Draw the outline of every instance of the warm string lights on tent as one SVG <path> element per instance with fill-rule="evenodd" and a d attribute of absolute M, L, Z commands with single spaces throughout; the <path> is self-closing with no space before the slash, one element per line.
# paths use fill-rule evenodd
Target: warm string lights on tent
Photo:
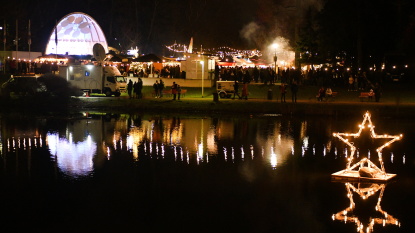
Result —
<path fill-rule="evenodd" d="M 167 49 L 174 52 L 180 53 L 184 53 L 188 51 L 188 47 L 186 45 L 182 44 L 178 44 L 174 43 L 176 44 L 166 46 Z"/>
<path fill-rule="evenodd" d="M 252 50 L 240 50 L 228 47 L 221 47 L 217 48 L 205 49 L 206 52 L 213 54 L 219 57 L 232 56 L 242 56 L 248 58 L 250 58 L 256 56 L 259 58 L 260 57 L 262 57 L 262 53 L 261 51 L 256 49 Z"/>
<path fill-rule="evenodd" d="M 398 219 L 395 218 L 382 209 L 381 205 L 381 201 L 387 184 L 370 184 L 370 187 L 366 184 L 360 184 L 359 182 L 357 187 L 351 183 L 345 183 L 346 188 L 347 192 L 347 197 L 349 198 L 350 204 L 348 207 L 332 215 L 332 219 L 340 221 L 355 223 L 357 227 L 357 232 L 362 233 L 369 233 L 374 231 L 374 225 L 380 225 L 384 226 L 389 225 L 394 225 L 399 226 L 401 225 Z M 359 212 L 355 212 L 356 206 L 353 197 L 353 192 L 357 193 L 361 198 L 365 200 L 369 198 L 379 192 L 378 200 L 375 207 L 374 206 L 375 211 L 379 213 L 374 217 L 369 217 L 369 219 L 362 219 L 363 217 L 358 215 Z"/>
<path fill-rule="evenodd" d="M 365 163 L 366 165 L 376 173 L 381 175 L 386 176 L 386 174 L 382 157 L 382 150 L 394 142 L 400 140 L 403 136 L 402 134 L 398 135 L 393 135 L 383 134 L 379 135 L 375 133 L 374 129 L 375 127 L 371 120 L 371 116 L 369 112 L 366 112 L 363 117 L 363 122 L 359 125 L 359 129 L 357 133 L 333 133 L 333 136 L 339 138 L 343 142 L 350 147 L 351 152 L 347 159 L 348 159 L 347 165 L 344 171 L 349 172 L 353 171 L 353 169 L 358 168 L 362 168 Z M 348 138 L 351 137 L 356 139 L 360 137 L 363 130 L 370 130 L 370 136 L 375 139 L 391 139 L 376 149 L 378 155 L 378 159 L 381 166 L 381 168 L 379 168 L 372 162 L 367 158 L 364 158 L 359 162 L 353 165 L 351 165 L 353 161 L 357 148 Z"/>
<path fill-rule="evenodd" d="M 252 50 L 240 50 L 228 47 L 219 47 L 217 48 L 204 48 L 203 51 L 205 53 L 211 54 L 215 56 L 222 57 L 222 58 L 228 56 L 238 56 L 251 57 L 256 56 L 261 57 L 262 55 L 261 51 L 256 49 Z M 175 43 L 175 44 L 166 46 L 167 49 L 173 52 L 179 53 L 183 53 L 188 52 L 188 46 L 184 44 L 179 44 Z"/>

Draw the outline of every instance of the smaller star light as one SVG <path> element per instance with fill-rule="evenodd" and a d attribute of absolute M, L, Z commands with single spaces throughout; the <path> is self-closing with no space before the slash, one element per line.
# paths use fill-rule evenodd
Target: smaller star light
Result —
<path fill-rule="evenodd" d="M 386 174 L 382 157 L 382 150 L 394 142 L 403 138 L 402 134 L 398 135 L 392 135 L 384 134 L 380 135 L 376 134 L 374 130 L 375 126 L 373 124 L 371 120 L 371 116 L 369 112 L 366 112 L 363 117 L 363 122 L 359 125 L 359 129 L 357 133 L 333 133 L 333 136 L 338 138 L 350 147 L 351 152 L 349 158 L 348 156 L 348 161 L 347 166 L 345 171 L 349 172 L 351 171 L 360 165 L 361 169 L 365 163 L 369 166 L 368 167 L 375 170 L 375 172 L 379 173 L 383 175 L 387 175 Z M 376 149 L 381 167 L 380 169 L 368 159 L 364 158 L 359 162 L 351 166 L 356 151 L 356 147 L 346 137 L 359 138 L 363 130 L 367 129 L 371 130 L 370 131 L 370 136 L 375 139 L 391 139 Z"/>

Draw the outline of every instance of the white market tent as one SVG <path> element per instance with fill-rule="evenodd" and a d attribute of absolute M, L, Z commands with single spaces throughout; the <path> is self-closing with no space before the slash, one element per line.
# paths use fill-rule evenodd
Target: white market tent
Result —
<path fill-rule="evenodd" d="M 100 43 L 104 48 L 106 53 L 108 53 L 108 47 L 106 38 L 101 28 L 95 20 L 90 16 L 84 13 L 76 12 L 75 13 L 71 13 L 65 16 L 60 20 L 52 31 L 50 37 L 48 44 L 47 43 L 45 54 L 56 54 L 79 55 L 93 55 L 93 47 L 95 43 Z"/>

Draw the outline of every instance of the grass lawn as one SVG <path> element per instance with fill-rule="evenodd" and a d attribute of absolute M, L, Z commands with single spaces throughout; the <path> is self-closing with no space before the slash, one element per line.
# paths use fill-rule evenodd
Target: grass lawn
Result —
<path fill-rule="evenodd" d="M 394 83 L 383 85 L 383 93 L 381 98 L 381 102 L 386 103 L 411 103 L 415 104 L 415 93 L 413 90 L 412 86 Z M 256 100 L 267 100 L 269 90 L 272 90 L 272 100 L 280 100 L 280 96 L 279 85 L 250 84 L 249 87 L 249 99 Z M 203 99 L 202 96 L 202 87 L 183 87 L 183 89 L 187 89 L 187 93 L 182 98 L 182 100 L 191 99 L 196 99 L 213 101 L 213 93 L 215 92 L 215 88 L 204 88 L 203 93 Z M 339 93 L 334 100 L 329 100 L 329 102 L 354 102 L 358 103 L 362 101 L 358 97 L 361 91 L 347 91 L 347 88 L 343 87 L 332 87 L 333 91 Z M 317 102 L 316 97 L 319 87 L 317 86 L 308 85 L 306 86 L 299 86 L 297 97 L 297 101 L 302 102 Z M 149 99 L 154 98 L 153 94 L 153 88 L 149 86 L 144 86 L 143 91 L 144 99 Z M 291 102 L 291 92 L 289 86 L 286 96 L 287 102 Z M 169 99 L 169 96 L 164 96 L 160 101 Z M 128 94 L 124 93 L 120 96 L 126 98 Z M 230 99 L 220 99 L 220 101 L 225 101 Z M 91 95 L 94 96 L 104 96 L 102 95 Z"/>

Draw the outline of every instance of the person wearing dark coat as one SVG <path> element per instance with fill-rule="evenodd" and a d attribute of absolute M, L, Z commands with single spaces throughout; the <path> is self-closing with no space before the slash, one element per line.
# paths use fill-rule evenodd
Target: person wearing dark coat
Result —
<path fill-rule="evenodd" d="M 292 100 L 293 103 L 296 103 L 297 99 L 298 86 L 296 81 L 293 81 L 290 87 L 291 88 Z"/>
<path fill-rule="evenodd" d="M 155 94 L 155 98 L 159 98 L 159 84 L 157 79 L 153 85 L 154 92 Z"/>
<path fill-rule="evenodd" d="M 159 86 L 159 96 L 160 98 L 163 97 L 163 91 L 165 86 L 163 81 L 164 80 L 160 79 Z"/>
<path fill-rule="evenodd" d="M 373 89 L 375 98 L 375 101 L 378 102 L 380 101 L 381 93 L 381 87 L 379 83 L 377 82 L 374 87 Z"/>
<path fill-rule="evenodd" d="M 172 87 L 171 85 L 171 90 L 173 97 L 172 101 L 173 100 L 176 100 L 177 90 L 178 85 L 177 85 L 174 81 Z"/>
<path fill-rule="evenodd" d="M 136 88 L 134 89 L 136 93 L 136 98 L 141 99 L 142 99 L 142 93 L 143 83 L 141 79 L 142 78 L 138 78 L 138 81 L 136 85 Z"/>
<path fill-rule="evenodd" d="M 127 91 L 129 98 L 133 98 L 132 97 L 133 83 L 131 79 L 130 79 L 127 85 Z"/>
<path fill-rule="evenodd" d="M 239 85 L 238 81 L 235 80 L 233 87 L 234 85 L 234 92 L 233 99 L 235 99 L 236 94 L 239 98 L 240 100 L 241 98 L 241 96 L 239 94 Z"/>

